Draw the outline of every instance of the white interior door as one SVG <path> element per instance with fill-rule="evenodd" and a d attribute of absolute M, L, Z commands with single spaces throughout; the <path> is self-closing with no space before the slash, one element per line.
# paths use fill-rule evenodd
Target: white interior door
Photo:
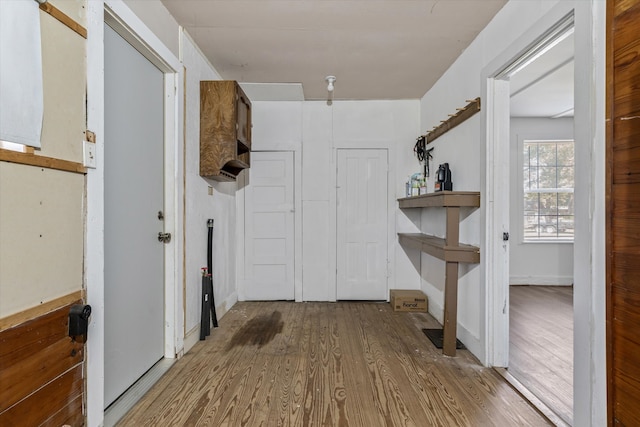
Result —
<path fill-rule="evenodd" d="M 388 162 L 386 149 L 338 149 L 337 157 L 337 300 L 387 300 L 387 295 L 387 180 Z"/>
<path fill-rule="evenodd" d="M 105 24 L 105 171 L 105 227 L 104 232 L 105 254 L 105 306 L 104 310 L 105 330 L 104 355 L 105 365 L 105 408 L 110 404 L 159 360 L 164 356 L 164 245 L 158 241 L 158 232 L 164 231 L 159 212 L 163 210 L 164 198 L 163 148 L 164 144 L 164 74 L 110 28 Z"/>
<path fill-rule="evenodd" d="M 294 284 L 294 159 L 293 152 L 284 151 L 282 152 L 252 152 L 249 173 L 249 184 L 245 189 L 245 269 L 244 297 L 248 300 L 293 300 L 295 295 Z"/>

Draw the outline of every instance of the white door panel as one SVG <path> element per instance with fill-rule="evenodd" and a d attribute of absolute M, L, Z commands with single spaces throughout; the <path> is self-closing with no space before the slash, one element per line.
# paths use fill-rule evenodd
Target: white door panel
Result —
<path fill-rule="evenodd" d="M 337 300 L 386 300 L 387 293 L 387 151 L 380 149 L 362 150 L 340 149 L 337 153 L 338 168 L 337 177 Z"/>
<path fill-rule="evenodd" d="M 293 300 L 295 295 L 294 286 L 294 179 L 293 152 L 252 152 L 251 165 L 249 172 L 249 184 L 245 190 L 245 266 L 244 297 L 249 300 Z"/>
<path fill-rule="evenodd" d="M 105 342 L 104 346 L 105 374 L 105 407 L 109 405 L 159 360 L 164 356 L 164 245 L 157 240 L 158 232 L 163 231 L 163 222 L 158 219 L 158 212 L 163 210 L 164 200 L 163 172 L 164 130 L 164 74 L 109 27 L 105 25 L 105 229 L 105 296 Z"/>

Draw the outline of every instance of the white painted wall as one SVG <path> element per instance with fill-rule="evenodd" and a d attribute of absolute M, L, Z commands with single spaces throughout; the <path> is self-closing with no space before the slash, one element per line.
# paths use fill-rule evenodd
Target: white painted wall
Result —
<path fill-rule="evenodd" d="M 182 38 L 182 59 L 186 72 L 186 84 L 185 157 L 186 203 L 185 230 L 185 284 L 186 293 L 185 330 L 185 353 L 199 338 L 199 332 L 201 309 L 201 268 L 207 266 L 207 218 L 214 218 L 213 253 L 213 276 L 214 294 L 218 318 L 222 317 L 237 300 L 236 287 L 236 203 L 235 199 L 237 184 L 207 180 L 199 176 L 200 80 L 220 80 L 220 76 L 186 34 Z M 209 195 L 209 187 L 213 187 L 213 195 Z"/>
<path fill-rule="evenodd" d="M 510 284 L 557 285 L 571 285 L 573 281 L 573 243 L 550 243 L 536 242 L 523 243 L 522 220 L 522 206 L 521 165 L 518 160 L 522 141 L 528 139 L 540 140 L 567 139 L 573 139 L 573 118 L 548 119 L 544 118 L 512 118 L 510 124 L 511 141 L 510 158 L 510 232 L 509 261 Z"/>
<path fill-rule="evenodd" d="M 162 3 L 158 0 L 122 0 L 133 13 L 139 17 L 145 24 L 162 42 L 177 58 L 180 54 L 179 26 L 177 22 Z"/>
<path fill-rule="evenodd" d="M 83 286 L 84 215 L 84 201 L 85 181 L 83 175 L 37 167 L 0 162 L 0 319 L 81 290 Z M 69 161 L 82 162 L 82 136 L 86 126 L 85 106 L 86 84 L 85 60 L 87 45 L 83 38 L 43 11 L 38 11 L 42 44 L 42 87 L 44 98 L 41 138 L 41 148 L 34 154 Z M 85 1 L 66 2 L 54 0 L 50 4 L 63 10 L 84 25 Z"/>
<path fill-rule="evenodd" d="M 530 36 L 529 30 L 552 15 L 560 17 L 575 8 L 576 21 L 576 79 L 575 83 L 576 125 L 576 179 L 585 183 L 576 194 L 576 212 L 582 212 L 577 220 L 574 259 L 575 296 L 574 305 L 574 352 L 576 356 L 574 368 L 574 425 L 604 425 L 606 421 L 606 389 L 604 283 L 604 109 L 604 34 L 605 0 L 539 0 L 523 1 L 511 0 L 500 12 L 421 100 L 421 130 L 429 130 L 467 101 L 480 95 L 486 103 L 487 83 L 480 78 L 490 66 L 503 64 L 526 47 L 523 40 Z M 502 245 L 501 233 L 488 226 L 491 236 L 484 232 L 490 218 L 485 216 L 499 195 L 487 192 L 492 184 L 489 179 L 502 166 L 493 163 L 493 153 L 485 150 L 493 143 L 485 138 L 488 128 L 488 112 L 484 111 L 434 142 L 437 163 L 448 159 L 453 169 L 454 189 L 480 190 L 482 194 L 479 222 L 472 215 L 467 219 L 469 227 L 461 229 L 461 240 L 470 243 L 480 242 L 481 262 L 478 275 L 472 270 L 461 281 L 458 311 L 460 336 L 475 338 L 469 348 L 483 363 L 488 363 L 490 350 L 494 346 L 493 323 L 501 317 L 485 309 L 489 305 L 502 312 L 502 304 L 493 304 L 492 289 L 497 284 L 488 282 L 487 249 Z M 423 290 L 436 300 L 440 291 L 440 285 L 431 283 L 423 276 Z M 464 297 L 470 291 L 475 298 Z M 497 264 L 502 260 L 495 258 L 492 262 Z"/>
<path fill-rule="evenodd" d="M 296 170 L 302 170 L 297 185 L 301 184 L 301 236 L 302 258 L 301 285 L 297 291 L 296 300 L 313 301 L 334 301 L 336 297 L 335 253 L 336 243 L 335 183 L 336 177 L 335 157 L 337 148 L 385 148 L 389 150 L 389 251 L 389 288 L 400 288 L 418 289 L 419 278 L 416 268 L 419 256 L 415 253 L 407 254 L 397 243 L 396 231 L 416 231 L 413 221 L 420 221 L 415 213 L 403 213 L 397 207 L 396 198 L 404 196 L 404 183 L 407 174 L 415 170 L 418 162 L 413 160 L 412 150 L 418 131 L 418 100 L 400 101 L 335 101 L 331 107 L 324 102 L 258 102 L 253 104 L 253 150 L 291 150 L 296 152 Z"/>

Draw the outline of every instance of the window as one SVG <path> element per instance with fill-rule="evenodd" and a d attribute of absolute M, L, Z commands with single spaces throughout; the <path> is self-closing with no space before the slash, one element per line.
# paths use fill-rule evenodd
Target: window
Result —
<path fill-rule="evenodd" d="M 523 145 L 523 191 L 524 212 L 523 233 L 524 241 L 573 241 L 574 231 L 574 141 L 540 141 L 524 140 Z"/>

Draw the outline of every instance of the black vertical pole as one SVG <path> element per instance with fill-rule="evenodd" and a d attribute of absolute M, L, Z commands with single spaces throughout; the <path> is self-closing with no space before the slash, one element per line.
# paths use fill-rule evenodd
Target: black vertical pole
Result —
<path fill-rule="evenodd" d="M 215 301 L 213 291 L 213 256 L 212 252 L 213 246 L 213 235 L 214 219 L 207 219 L 208 233 L 207 258 L 208 275 L 209 273 L 208 289 L 210 296 L 211 317 L 214 327 L 218 327 L 217 314 L 216 315 Z"/>

